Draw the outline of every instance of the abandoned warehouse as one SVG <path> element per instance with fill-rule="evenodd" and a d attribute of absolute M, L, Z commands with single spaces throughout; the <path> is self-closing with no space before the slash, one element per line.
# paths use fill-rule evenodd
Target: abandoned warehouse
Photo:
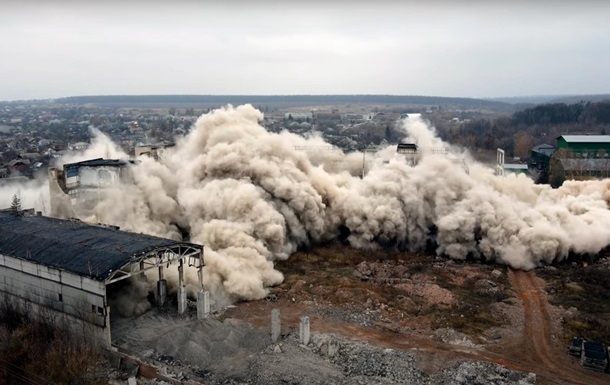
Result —
<path fill-rule="evenodd" d="M 73 324 L 88 327 L 103 344 L 111 345 L 110 324 L 110 306 L 108 300 L 108 286 L 131 277 L 144 280 L 147 270 L 158 269 L 159 278 L 156 285 L 155 296 L 157 304 L 164 305 L 167 293 L 167 282 L 164 278 L 164 269 L 178 263 L 178 286 L 177 291 L 178 313 L 184 313 L 187 304 L 184 277 L 184 265 L 195 266 L 199 280 L 199 291 L 197 295 L 197 316 L 202 319 L 209 312 L 208 293 L 204 291 L 202 279 L 203 257 L 203 247 L 199 245 L 122 231 L 116 228 L 89 225 L 77 220 L 64 220 L 36 215 L 29 216 L 0 211 L 0 293 L 27 306 L 35 311 L 44 309 L 69 320 Z"/>

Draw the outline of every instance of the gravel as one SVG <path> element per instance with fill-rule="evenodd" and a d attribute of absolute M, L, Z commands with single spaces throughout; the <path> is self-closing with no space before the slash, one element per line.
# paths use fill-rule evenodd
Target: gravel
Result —
<path fill-rule="evenodd" d="M 376 347 L 364 342 L 354 341 L 332 335 L 312 333 L 311 341 L 307 347 L 299 343 L 298 333 L 290 331 L 283 332 L 280 343 L 271 343 L 269 330 L 255 329 L 249 325 L 228 319 L 222 322 L 212 318 L 202 321 L 187 317 L 179 317 L 156 313 L 152 310 L 139 318 L 114 326 L 113 333 L 118 345 L 137 353 L 145 359 L 149 359 L 170 377 L 182 380 L 197 380 L 212 385 L 263 384 L 267 385 L 284 384 L 323 384 L 327 385 L 376 384 L 403 384 L 422 385 L 461 384 L 509 384 L 526 385 L 535 383 L 535 376 L 510 370 L 499 365 L 483 362 L 460 362 L 431 375 L 418 368 L 418 361 L 426 359 L 424 353 Z M 446 330 L 439 334 L 452 340 L 462 340 L 462 336 Z"/>

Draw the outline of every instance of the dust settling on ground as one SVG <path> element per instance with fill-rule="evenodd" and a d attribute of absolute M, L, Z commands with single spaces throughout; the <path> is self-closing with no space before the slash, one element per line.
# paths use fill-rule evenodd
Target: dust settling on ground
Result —
<path fill-rule="evenodd" d="M 462 157 L 468 155 L 437 138 L 434 128 L 416 116 L 398 122 L 405 134 L 405 142 L 417 143 L 421 158 L 416 166 L 409 166 L 393 145 L 367 156 L 366 175 L 361 179 L 362 153 L 344 154 L 334 151 L 302 151 L 298 149 L 328 146 L 316 133 L 306 138 L 288 132 L 272 133 L 260 125 L 264 114 L 249 105 L 217 109 L 200 117 L 186 136 L 176 139 L 175 152 L 159 161 L 144 156 L 132 167 L 133 183 L 106 190 L 89 217 L 82 220 L 118 225 L 122 229 L 181 240 L 187 233 L 190 241 L 205 245 L 204 283 L 217 303 L 264 298 L 270 287 L 282 282 L 284 275 L 273 267 L 275 261 L 288 259 L 297 249 L 339 239 L 356 248 L 372 249 L 387 248 L 415 251 L 432 248 L 439 254 L 455 259 L 476 258 L 526 270 L 566 258 L 571 253 L 597 253 L 610 243 L 610 181 L 567 182 L 558 189 L 536 184 L 525 176 L 495 177 L 494 170 L 468 158 L 469 172 L 445 155 L 435 155 L 432 149 L 442 147 Z M 95 132 L 90 149 L 60 160 L 65 163 L 95 158 L 129 158 L 111 140 L 99 132 Z M 196 283 L 195 271 L 187 272 L 187 282 Z"/>

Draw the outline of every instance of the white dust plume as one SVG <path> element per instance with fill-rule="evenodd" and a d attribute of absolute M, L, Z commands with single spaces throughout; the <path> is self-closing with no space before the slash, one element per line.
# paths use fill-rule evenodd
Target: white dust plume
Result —
<path fill-rule="evenodd" d="M 304 138 L 287 132 L 271 133 L 260 125 L 263 115 L 250 105 L 217 109 L 200 117 L 187 135 L 177 139 L 174 153 L 158 161 L 141 156 L 139 164 L 132 166 L 133 182 L 106 190 L 92 213 L 93 221 L 115 224 L 124 229 L 177 239 L 188 231 L 190 241 L 205 245 L 204 282 L 216 298 L 229 301 L 263 298 L 270 287 L 283 281 L 283 275 L 273 267 L 275 261 L 288 258 L 297 248 L 314 245 L 348 233 L 347 241 L 354 247 L 365 248 L 387 247 L 414 251 L 434 247 L 437 254 L 457 259 L 478 258 L 525 270 L 566 258 L 569 253 L 597 253 L 610 243 L 609 181 L 567 182 L 559 189 L 537 185 L 524 176 L 495 177 L 493 170 L 475 162 L 436 136 L 433 129 L 419 117 L 411 117 L 401 122 L 409 141 L 417 143 L 421 158 L 416 165 L 409 165 L 394 145 L 371 154 L 344 154 L 333 149 L 319 137 Z M 123 157 L 124 153 L 98 132 L 92 146 L 78 158 Z M 192 272 L 186 272 L 190 284 L 196 281 Z M 364 165 L 365 177 L 359 177 Z"/>

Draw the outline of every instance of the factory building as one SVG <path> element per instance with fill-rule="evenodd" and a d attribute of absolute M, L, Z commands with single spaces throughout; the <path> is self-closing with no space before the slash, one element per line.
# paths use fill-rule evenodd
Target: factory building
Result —
<path fill-rule="evenodd" d="M 186 289 L 183 277 L 185 264 L 196 267 L 198 272 L 200 291 L 197 295 L 198 318 L 203 318 L 209 310 L 208 295 L 203 290 L 202 274 L 203 260 L 203 246 L 150 236 L 121 231 L 116 228 L 89 225 L 77 220 L 63 220 L 37 215 L 27 216 L 22 213 L 0 212 L 0 293 L 11 299 L 27 305 L 29 309 L 50 312 L 80 327 L 85 327 L 103 343 L 111 345 L 110 324 L 111 309 L 108 300 L 108 289 L 112 284 L 131 277 L 146 280 L 144 272 L 148 270 L 158 271 L 157 288 L 155 294 L 157 304 L 163 305 L 166 301 L 167 283 L 163 276 L 165 268 L 177 264 L 179 273 L 178 292 L 178 313 L 186 311 Z"/>
<path fill-rule="evenodd" d="M 169 157 L 175 153 L 175 143 L 160 143 L 158 144 L 140 144 L 136 146 L 134 150 L 135 156 L 137 158 L 142 155 L 148 156 L 156 160 L 163 159 Z"/>
<path fill-rule="evenodd" d="M 608 156 L 610 153 L 610 135 L 565 135 L 557 137 L 556 142 L 557 151 L 561 150 L 591 158 Z"/>
<path fill-rule="evenodd" d="M 110 159 L 98 158 L 64 165 L 61 169 L 49 168 L 49 183 L 50 193 L 51 215 L 55 217 L 86 217 L 99 201 L 104 189 L 116 187 L 123 183 L 129 183 L 133 178 L 129 167 L 137 162 L 132 160 Z"/>
<path fill-rule="evenodd" d="M 610 177 L 610 135 L 563 135 L 556 138 L 556 150 L 551 157 L 548 163 L 549 182 L 554 186 L 559 186 L 566 180 L 581 180 L 606 178 Z"/>

